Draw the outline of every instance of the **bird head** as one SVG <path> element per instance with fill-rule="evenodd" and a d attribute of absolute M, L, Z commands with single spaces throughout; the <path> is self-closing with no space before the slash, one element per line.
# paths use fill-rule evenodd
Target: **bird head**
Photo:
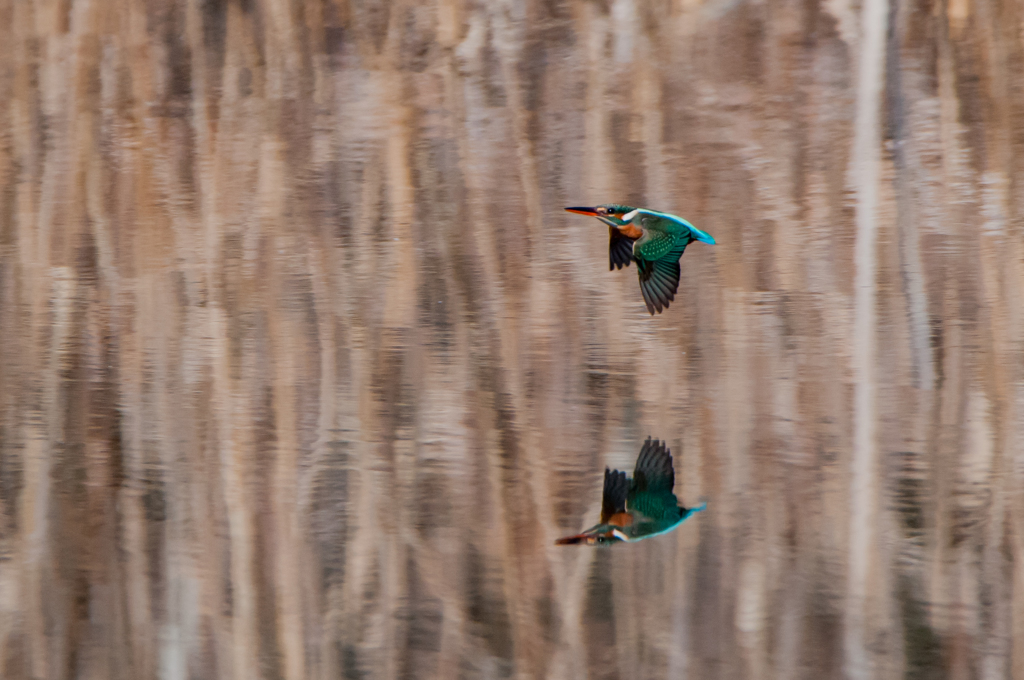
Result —
<path fill-rule="evenodd" d="M 579 544 L 588 545 L 610 545 L 619 542 L 624 542 L 628 540 L 627 536 L 623 532 L 614 527 L 606 530 L 602 528 L 593 530 L 576 535 L 562 538 L 556 540 L 556 545 L 575 545 Z"/>
<path fill-rule="evenodd" d="M 630 206 L 615 204 L 604 204 L 593 207 L 568 207 L 564 209 L 569 212 L 596 217 L 603 222 L 609 225 L 620 229 L 628 225 L 635 216 L 637 210 Z"/>

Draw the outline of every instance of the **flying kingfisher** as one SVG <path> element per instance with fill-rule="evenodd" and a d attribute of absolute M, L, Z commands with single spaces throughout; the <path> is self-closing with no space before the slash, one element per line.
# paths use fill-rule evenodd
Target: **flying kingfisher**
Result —
<path fill-rule="evenodd" d="M 714 238 L 690 224 L 687 220 L 671 214 L 616 204 L 606 204 L 593 207 L 566 207 L 566 211 L 596 217 L 609 226 L 610 236 L 609 255 L 611 268 L 621 269 L 632 261 L 637 262 L 641 291 L 650 314 L 661 313 L 675 297 L 680 277 L 679 260 L 688 244 L 695 240 L 715 245 Z"/>
<path fill-rule="evenodd" d="M 706 503 L 690 508 L 680 506 L 674 492 L 674 471 L 670 450 L 658 440 L 648 438 L 641 449 L 632 478 L 628 479 L 625 472 L 606 469 L 600 523 L 580 534 L 557 539 L 556 545 L 586 544 L 591 545 L 606 545 L 622 541 L 635 541 L 665 533 L 677 527 L 690 516 L 705 509 Z"/>

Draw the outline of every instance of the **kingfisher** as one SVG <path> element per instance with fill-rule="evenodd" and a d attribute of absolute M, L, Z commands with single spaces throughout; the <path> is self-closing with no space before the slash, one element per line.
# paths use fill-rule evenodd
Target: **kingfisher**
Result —
<path fill-rule="evenodd" d="M 639 454 L 632 480 L 623 471 L 605 469 L 600 523 L 579 534 L 558 539 L 555 545 L 609 545 L 618 542 L 632 542 L 666 533 L 677 527 L 692 515 L 705 509 L 706 503 L 690 508 L 681 506 L 673 492 L 674 472 L 671 451 L 661 442 L 648 437 Z"/>
<path fill-rule="evenodd" d="M 694 240 L 714 245 L 715 239 L 707 233 L 698 229 L 685 219 L 668 213 L 617 204 L 606 204 L 593 207 L 566 207 L 566 211 L 595 217 L 609 226 L 610 238 L 609 250 L 610 270 L 629 266 L 633 260 L 637 263 L 641 291 L 650 314 L 661 313 L 675 297 L 680 277 L 679 261 L 686 247 Z"/>

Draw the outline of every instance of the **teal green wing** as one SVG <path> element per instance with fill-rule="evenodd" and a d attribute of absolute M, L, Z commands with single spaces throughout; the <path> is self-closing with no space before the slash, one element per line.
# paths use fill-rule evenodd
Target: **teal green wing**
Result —
<path fill-rule="evenodd" d="M 677 245 L 678 237 L 668 232 L 653 229 L 646 230 L 642 236 L 633 243 L 633 256 L 639 260 L 656 261 L 668 255 Z M 686 244 L 690 240 L 686 239 Z"/>
<path fill-rule="evenodd" d="M 681 270 L 678 262 L 690 240 L 686 239 L 669 251 L 660 259 L 653 260 L 637 258 L 638 273 L 641 290 L 646 305 L 651 315 L 656 312 L 661 313 L 673 301 L 679 285 Z"/>
<path fill-rule="evenodd" d="M 674 487 L 674 472 L 673 461 L 670 450 L 666 445 L 659 440 L 652 440 L 649 436 L 639 453 L 634 471 L 631 490 L 654 492 L 672 492 Z"/>
<path fill-rule="evenodd" d="M 647 518 L 656 522 L 677 521 L 683 517 L 685 510 L 679 507 L 678 500 L 674 494 L 674 470 L 670 451 L 661 441 L 648 438 L 640 452 L 626 501 L 627 509 L 641 513 Z"/>

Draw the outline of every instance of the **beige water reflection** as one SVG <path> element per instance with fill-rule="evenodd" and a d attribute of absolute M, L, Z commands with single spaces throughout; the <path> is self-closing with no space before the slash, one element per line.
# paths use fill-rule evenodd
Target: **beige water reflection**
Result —
<path fill-rule="evenodd" d="M 0 675 L 4 678 L 825 678 L 1024 678 L 1024 271 L 1021 5 L 1010 1 L 868 3 L 872 14 L 846 2 L 386 2 L 217 0 L 0 3 L 0 496 Z M 598 516 L 603 466 L 629 467 L 647 435 L 668 440 L 677 461 L 677 494 L 688 503 L 706 495 L 709 509 L 661 538 L 606 550 L 555 548 L 553 541 Z M 648 316 L 632 269 L 608 273 L 606 230 L 561 208 L 616 200 L 682 214 L 719 241 L 686 253 L 679 298 L 664 315 Z"/>

